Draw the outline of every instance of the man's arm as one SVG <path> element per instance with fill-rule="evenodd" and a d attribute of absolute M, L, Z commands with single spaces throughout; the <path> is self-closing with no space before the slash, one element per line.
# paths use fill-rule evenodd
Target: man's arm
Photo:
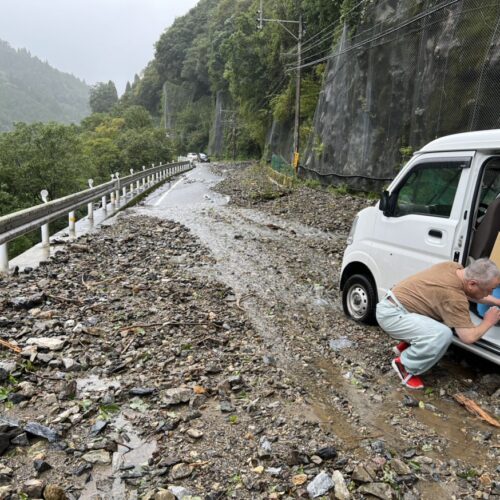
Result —
<path fill-rule="evenodd" d="M 500 307 L 500 298 L 498 298 L 492 295 L 489 295 L 480 300 L 476 299 L 471 299 L 469 296 L 468 298 L 470 301 L 487 305 Z"/>
<path fill-rule="evenodd" d="M 478 326 L 471 328 L 455 328 L 456 332 L 461 341 L 467 344 L 471 344 L 475 342 L 481 338 L 491 327 L 495 326 L 500 319 L 500 309 L 496 307 L 491 307 L 485 314 L 482 322 Z"/>

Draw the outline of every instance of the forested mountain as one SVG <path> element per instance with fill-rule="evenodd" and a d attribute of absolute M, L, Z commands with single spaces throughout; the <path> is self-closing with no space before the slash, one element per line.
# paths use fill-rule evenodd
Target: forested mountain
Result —
<path fill-rule="evenodd" d="M 129 86 L 121 100 L 125 104 L 132 103 L 142 105 L 165 122 L 185 150 L 202 150 L 221 133 L 226 135 L 225 147 L 215 152 L 220 156 L 227 155 L 234 147 L 240 156 L 260 156 L 263 152 L 268 132 L 275 116 L 284 122 L 293 117 L 295 80 L 294 71 L 288 71 L 296 60 L 296 46 L 297 24 L 287 24 L 286 29 L 277 22 L 266 22 L 262 30 L 257 29 L 256 13 L 260 5 L 260 0 L 202 0 L 186 15 L 177 19 L 172 26 L 163 33 L 156 44 L 155 56 L 145 69 Z M 277 19 L 297 21 L 301 13 L 309 39 L 316 37 L 315 51 L 331 48 L 333 36 L 328 31 L 354 4 L 354 0 L 264 0 L 264 17 Z M 317 98 L 321 87 L 324 64 L 303 71 L 301 113 L 303 120 L 302 132 L 306 134 L 312 123 Z M 214 122 L 218 122 L 223 132 L 214 129 Z M 219 96 L 219 112 L 215 113 L 217 96 Z"/>
<path fill-rule="evenodd" d="M 52 68 L 49 64 L 31 56 L 29 52 L 24 49 L 15 50 L 6 42 L 0 40 L 0 131 L 11 130 L 14 122 L 45 122 L 52 121 L 64 123 L 77 123 L 86 116 L 90 114 L 89 101 L 89 87 L 82 81 L 71 75 Z"/>

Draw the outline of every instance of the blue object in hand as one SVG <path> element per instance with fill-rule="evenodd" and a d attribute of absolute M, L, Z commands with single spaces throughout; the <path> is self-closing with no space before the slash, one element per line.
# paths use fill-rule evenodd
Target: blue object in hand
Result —
<path fill-rule="evenodd" d="M 490 306 L 486 304 L 477 304 L 477 309 L 479 316 L 484 317 L 484 315 L 491 306 Z M 500 287 L 496 287 L 493 291 L 492 295 L 497 298 L 500 298 Z"/>

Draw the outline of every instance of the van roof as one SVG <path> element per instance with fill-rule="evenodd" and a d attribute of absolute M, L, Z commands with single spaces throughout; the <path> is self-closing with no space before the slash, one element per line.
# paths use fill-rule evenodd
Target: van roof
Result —
<path fill-rule="evenodd" d="M 442 137 L 431 142 L 418 151 L 418 153 L 445 151 L 464 151 L 487 150 L 500 150 L 500 129 L 488 130 L 469 132 L 450 135 Z"/>

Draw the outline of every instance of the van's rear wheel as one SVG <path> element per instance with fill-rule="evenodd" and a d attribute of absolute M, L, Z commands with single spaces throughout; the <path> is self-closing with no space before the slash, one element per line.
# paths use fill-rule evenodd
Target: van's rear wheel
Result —
<path fill-rule="evenodd" d="M 342 300 L 344 312 L 355 320 L 364 323 L 372 325 L 376 324 L 375 310 L 376 304 L 376 293 L 374 285 L 371 279 L 361 274 L 356 274 L 347 279 L 343 289 Z"/>

